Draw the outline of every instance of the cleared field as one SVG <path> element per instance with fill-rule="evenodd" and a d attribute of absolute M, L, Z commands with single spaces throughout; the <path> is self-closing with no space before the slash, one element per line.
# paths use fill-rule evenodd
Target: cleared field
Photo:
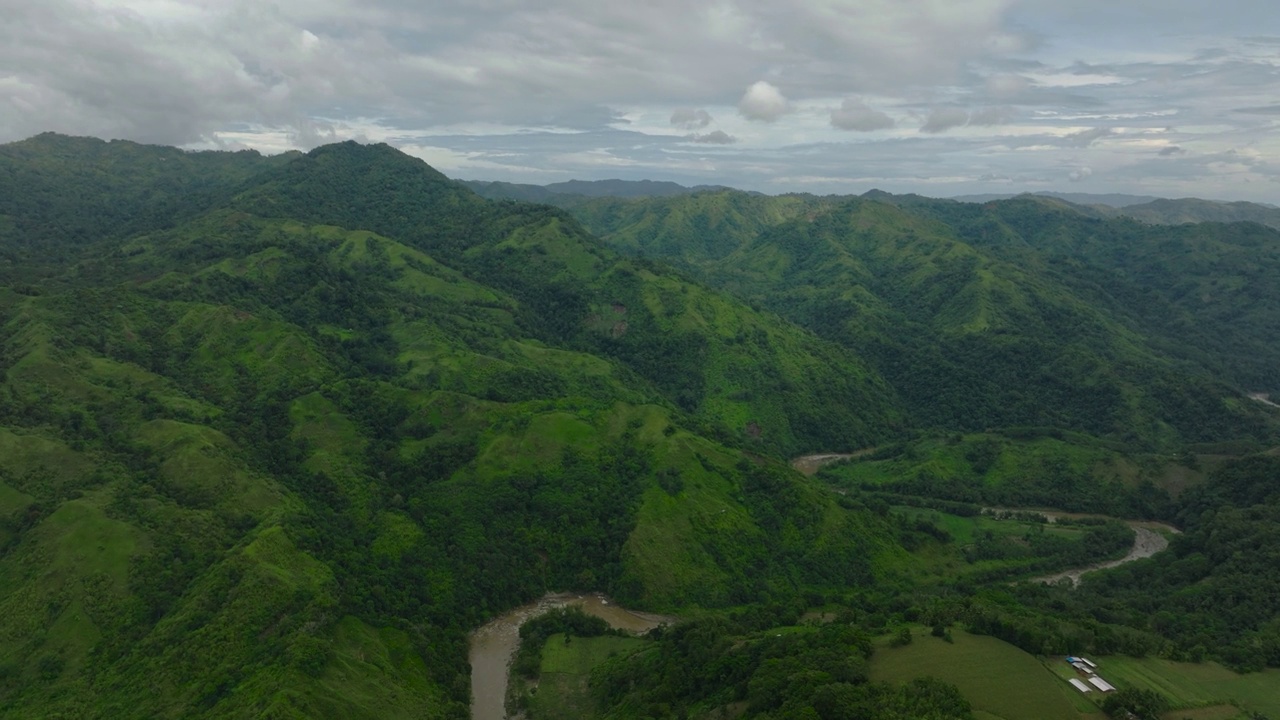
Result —
<path fill-rule="evenodd" d="M 1170 711 L 1164 715 L 1164 720 L 1236 720 L 1245 716 L 1241 710 L 1233 705 L 1217 705 L 1200 708 L 1178 710 Z"/>
<path fill-rule="evenodd" d="M 989 515 L 980 515 L 969 517 L 963 517 L 935 510 L 903 505 L 894 505 L 893 510 L 909 517 L 921 517 L 929 520 L 948 532 L 957 546 L 963 546 L 973 543 L 980 532 L 989 531 L 998 536 L 1012 536 L 1019 537 L 1036 528 L 1043 530 L 1047 534 L 1074 539 L 1082 536 L 1083 532 L 1079 527 L 1062 526 L 1011 519 L 997 519 Z"/>
<path fill-rule="evenodd" d="M 1270 669 L 1262 672 L 1240 675 L 1216 663 L 1181 663 L 1155 658 L 1108 657 L 1098 661 L 1107 678 L 1120 687 L 1144 687 L 1156 690 L 1166 695 L 1176 704 L 1199 706 L 1230 702 L 1246 710 L 1257 712 L 1269 717 L 1280 717 L 1280 670 Z M 1186 713 L 1176 710 L 1169 717 L 1180 718 Z"/>
<path fill-rule="evenodd" d="M 575 637 L 566 645 L 563 634 L 555 634 L 549 638 L 543 651 L 541 669 L 543 676 L 550 673 L 589 674 L 592 669 L 611 657 L 630 654 L 645 645 L 647 641 L 637 638 L 612 636 L 590 637 Z"/>
<path fill-rule="evenodd" d="M 916 677 L 929 675 L 956 685 L 973 706 L 977 718 L 1011 720 L 1078 720 L 1104 717 L 1096 706 L 1056 676 L 1035 657 L 1009 644 L 991 637 L 970 635 L 962 631 L 953 631 L 954 644 L 929 636 L 926 628 L 916 628 L 914 642 L 904 647 L 878 647 L 870 666 L 871 678 L 876 681 L 904 682 Z"/>
<path fill-rule="evenodd" d="M 536 693 L 532 696 L 529 707 L 529 716 L 536 719 L 575 718 L 586 720 L 596 717 L 596 709 L 591 699 L 588 685 L 591 670 L 611 657 L 630 654 L 644 646 L 647 641 L 637 638 L 609 636 L 588 638 L 574 637 L 566 645 L 563 634 L 556 634 L 549 638 L 543 650 L 540 679 Z"/>
<path fill-rule="evenodd" d="M 870 667 L 872 680 L 900 682 L 928 674 L 956 685 L 973 706 L 978 720 L 1018 720 L 1023 718 L 1092 720 L 1105 717 L 1096 703 L 1101 701 L 1101 693 L 1081 694 L 1066 682 L 1078 674 L 1060 658 L 1043 661 L 1002 641 L 953 629 L 954 645 L 928 635 L 927 628 L 914 628 L 915 640 L 909 645 L 895 649 L 882 640 Z M 1280 717 L 1280 669 L 1242 675 L 1214 663 L 1179 663 L 1157 658 L 1134 658 L 1122 656 L 1094 656 L 1101 676 L 1120 688 L 1132 687 L 1154 690 L 1167 697 L 1175 709 L 1165 715 L 1165 720 L 1229 720 L 1248 717 L 1247 712 L 1257 712 L 1266 717 Z"/>

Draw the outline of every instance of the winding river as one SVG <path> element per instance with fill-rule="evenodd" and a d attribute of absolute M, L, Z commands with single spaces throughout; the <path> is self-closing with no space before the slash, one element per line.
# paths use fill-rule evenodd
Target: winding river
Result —
<path fill-rule="evenodd" d="M 1066 578 L 1070 579 L 1073 586 L 1078 585 L 1082 576 L 1087 573 L 1116 567 L 1133 561 L 1150 557 L 1168 547 L 1169 543 L 1166 534 L 1180 534 L 1180 530 L 1170 525 L 1153 521 L 1120 520 L 1127 524 L 1135 533 L 1134 543 L 1127 554 L 1121 558 L 1088 565 L 1034 578 L 1030 581 L 1048 584 L 1052 584 Z M 1045 516 L 1051 523 L 1061 518 L 1106 517 L 1105 516 L 1060 512 L 1035 509 L 1018 509 L 1013 512 L 1034 512 Z M 1002 508 L 984 508 L 984 511 L 997 511 L 1010 510 Z"/>
<path fill-rule="evenodd" d="M 1089 572 L 1111 568 L 1151 556 L 1167 548 L 1169 543 L 1166 534 L 1177 534 L 1181 531 L 1172 526 L 1159 522 L 1122 520 L 1135 531 L 1134 544 L 1126 555 L 1119 559 L 1096 563 L 1035 578 L 1031 581 L 1051 584 L 1070 577 L 1073 586 L 1078 585 L 1081 576 Z M 857 457 L 872 452 L 875 448 L 868 448 L 852 453 L 824 453 L 801 456 L 791 459 L 790 466 L 806 476 L 812 476 L 827 465 Z M 1064 512 L 1034 508 L 984 508 L 983 512 L 1032 512 L 1045 516 L 1050 523 L 1062 518 L 1103 517 L 1114 519 L 1105 516 Z M 1271 402 L 1268 396 L 1255 393 L 1249 397 L 1264 403 L 1280 406 Z M 831 488 L 835 492 L 843 494 L 843 490 Z"/>
<path fill-rule="evenodd" d="M 587 613 L 604 619 L 614 628 L 636 633 L 642 633 L 675 620 L 669 617 L 632 611 L 615 604 L 599 593 L 583 595 L 561 593 L 547 595 L 535 602 L 515 609 L 495 619 L 473 632 L 471 638 L 469 655 L 471 667 L 472 701 L 472 720 L 506 720 L 505 699 L 509 677 L 510 665 L 519 645 L 519 629 L 524 622 L 556 608 L 577 606 Z"/>

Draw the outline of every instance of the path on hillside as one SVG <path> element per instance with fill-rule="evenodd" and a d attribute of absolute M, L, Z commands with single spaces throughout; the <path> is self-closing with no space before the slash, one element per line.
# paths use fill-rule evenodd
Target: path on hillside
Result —
<path fill-rule="evenodd" d="M 806 455 L 794 458 L 789 462 L 792 468 L 807 476 L 812 476 L 824 467 L 833 463 L 865 455 L 874 452 L 875 448 L 866 448 L 852 453 L 825 453 Z"/>
<path fill-rule="evenodd" d="M 1265 405 L 1275 408 L 1280 408 L 1280 405 L 1270 399 L 1270 395 L 1266 393 L 1249 393 L 1247 397 Z"/>

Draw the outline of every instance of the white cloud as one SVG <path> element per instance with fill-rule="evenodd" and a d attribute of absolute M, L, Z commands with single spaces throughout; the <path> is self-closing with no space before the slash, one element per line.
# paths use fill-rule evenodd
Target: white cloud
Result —
<path fill-rule="evenodd" d="M 582 0 L 435 0 L 427 6 L 410 0 L 22 0 L 7 3 L 0 38 L 0 142 L 48 130 L 167 143 L 283 149 L 347 138 L 382 139 L 430 156 L 460 172 L 537 180 L 541 173 L 689 173 L 683 179 L 777 189 L 774 178 L 847 176 L 849 167 L 876 166 L 864 176 L 885 187 L 922 187 L 929 176 L 1037 187 L 1065 182 L 1068 171 L 1088 166 L 1090 187 L 1116 183 L 1176 189 L 1182 193 L 1264 199 L 1277 168 L 1265 163 L 1246 165 L 1229 151 L 1254 147 L 1265 157 L 1280 157 L 1280 114 L 1274 97 L 1280 16 L 1260 0 L 1138 2 L 1031 0 L 820 0 L 783 4 L 767 0 L 652 0 L 644 5 Z M 1159 142 L 1135 142 L 1137 135 L 1157 130 Z"/>
<path fill-rule="evenodd" d="M 687 136 L 688 140 L 695 143 L 708 144 L 719 144 L 724 145 L 736 143 L 737 139 L 721 130 L 716 130 L 711 132 L 703 134 L 691 134 Z"/>
<path fill-rule="evenodd" d="M 894 127 L 896 123 L 890 116 L 883 112 L 869 107 L 860 99 L 849 98 L 844 100 L 839 109 L 833 109 L 830 114 L 830 123 L 833 127 L 844 130 L 867 132 L 886 129 Z"/>
<path fill-rule="evenodd" d="M 679 128 L 691 130 L 705 128 L 712 122 L 713 118 L 705 109 L 700 109 L 679 108 L 672 112 L 670 120 L 670 124 Z"/>
<path fill-rule="evenodd" d="M 1093 170 L 1087 166 L 1084 166 L 1075 168 L 1068 172 L 1067 178 L 1071 183 L 1080 182 L 1088 178 L 1093 174 Z"/>
<path fill-rule="evenodd" d="M 948 130 L 966 125 L 969 120 L 969 113 L 965 108 L 950 106 L 932 108 L 929 113 L 924 123 L 920 128 L 920 132 L 934 134 L 944 132 Z"/>
<path fill-rule="evenodd" d="M 738 106 L 739 113 L 746 119 L 773 123 L 789 111 L 789 104 L 778 88 L 766 81 L 757 81 L 750 86 L 739 101 Z"/>
<path fill-rule="evenodd" d="M 970 112 L 968 122 L 972 126 L 990 126 L 1007 124 L 1014 118 L 1015 114 L 1011 107 L 1004 106 L 980 108 Z"/>

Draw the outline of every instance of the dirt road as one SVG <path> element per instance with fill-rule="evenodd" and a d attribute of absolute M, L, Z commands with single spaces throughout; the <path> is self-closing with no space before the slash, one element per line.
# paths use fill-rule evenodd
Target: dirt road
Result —
<path fill-rule="evenodd" d="M 833 463 L 872 453 L 876 448 L 867 448 L 853 453 L 826 453 L 801 456 L 792 459 L 790 463 L 792 468 L 807 476 L 812 476 L 824 467 Z"/>

